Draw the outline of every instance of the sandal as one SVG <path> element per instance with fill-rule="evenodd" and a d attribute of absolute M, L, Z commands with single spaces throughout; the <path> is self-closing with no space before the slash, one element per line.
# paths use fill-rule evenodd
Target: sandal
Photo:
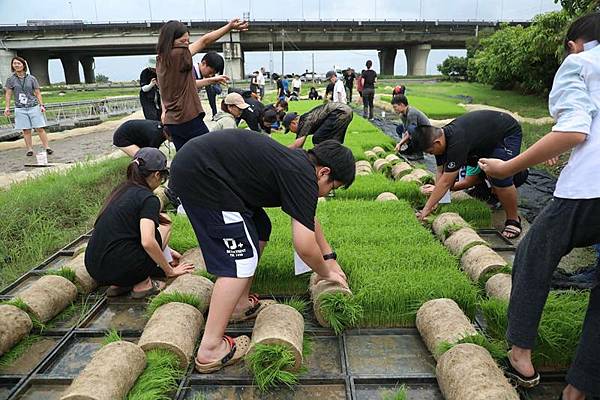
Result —
<path fill-rule="evenodd" d="M 50 148 L 46 148 L 45 150 L 48 155 L 49 155 L 53 154 L 53 150 Z"/>
<path fill-rule="evenodd" d="M 30 150 L 26 152 L 26 156 L 33 156 L 34 152 L 31 150 Z"/>
<path fill-rule="evenodd" d="M 516 220 L 508 219 L 505 221 L 505 225 L 504 229 L 502 233 L 502 236 L 507 239 L 515 239 L 519 237 L 522 231 L 521 219 L 520 216 L 518 221 Z"/>
<path fill-rule="evenodd" d="M 278 303 L 274 300 L 262 300 L 258 298 L 258 295 L 254 294 L 249 294 L 249 301 L 252 305 L 248 309 L 243 312 L 239 313 L 233 313 L 230 318 L 229 322 L 239 322 L 255 318 L 263 309 L 270 305 Z"/>
<path fill-rule="evenodd" d="M 230 350 L 222 359 L 212 362 L 204 364 L 200 363 L 196 356 L 195 361 L 195 367 L 198 372 L 204 374 L 215 372 L 227 366 L 235 364 L 245 356 L 250 346 L 250 337 L 243 335 L 234 338 L 224 335 L 223 340 L 227 343 L 230 348 Z"/>
<path fill-rule="evenodd" d="M 151 280 L 151 287 L 148 289 L 141 291 L 132 291 L 131 294 L 131 298 L 138 299 L 140 299 L 145 298 L 159 293 L 163 290 L 162 289 L 158 280 Z"/>
<path fill-rule="evenodd" d="M 507 378 L 515 383 L 519 386 L 525 388 L 532 388 L 538 385 L 540 381 L 540 375 L 536 370 L 533 375 L 529 377 L 527 377 L 522 374 L 515 369 L 510 362 L 510 355 L 509 358 L 505 361 L 505 365 L 503 366 L 504 374 Z"/>
<path fill-rule="evenodd" d="M 132 286 L 126 286 L 120 287 L 122 286 L 119 286 L 115 287 L 109 287 L 106 291 L 106 295 L 109 297 L 114 297 L 122 295 L 127 293 L 131 291 L 132 290 Z"/>

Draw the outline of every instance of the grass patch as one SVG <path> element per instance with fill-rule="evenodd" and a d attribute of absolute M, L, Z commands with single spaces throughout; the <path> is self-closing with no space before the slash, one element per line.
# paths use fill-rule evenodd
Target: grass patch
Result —
<path fill-rule="evenodd" d="M 0 370 L 6 369 L 10 367 L 13 363 L 25 354 L 34 344 L 42 339 L 42 337 L 38 335 L 28 335 L 7 352 L 0 357 Z"/>
<path fill-rule="evenodd" d="M 405 385 L 401 385 L 393 390 L 384 392 L 381 396 L 382 400 L 409 400 L 408 396 L 407 389 Z"/>
<path fill-rule="evenodd" d="M 435 213 L 437 215 L 448 212 L 458 213 L 467 223 L 475 229 L 488 228 L 492 227 L 492 214 L 490 208 L 484 203 L 476 199 L 465 199 L 467 200 L 453 201 L 449 204 L 443 204 L 439 206 Z"/>
<path fill-rule="evenodd" d="M 0 226 L 0 286 L 5 286 L 64 246 L 92 227 L 97 213 L 105 199 L 115 186 L 125 178 L 125 170 L 129 159 L 123 158 L 108 160 L 92 165 L 79 165 L 64 173 L 50 173 L 36 179 L 16 184 L 6 191 L 0 191 L 0 214 L 3 220 Z"/>
<path fill-rule="evenodd" d="M 185 372 L 179 366 L 179 360 L 177 356 L 170 351 L 162 349 L 154 349 L 146 352 L 147 362 L 147 366 L 137 380 L 127 396 L 126 400 L 167 400 L 173 398 L 169 395 L 177 390 L 178 386 L 178 380 L 182 378 Z"/>
<path fill-rule="evenodd" d="M 49 275 L 60 276 L 68 280 L 73 283 L 75 282 L 76 278 L 76 274 L 74 270 L 72 268 L 68 267 L 62 267 L 62 268 L 54 270 L 50 270 L 45 273 L 45 275 Z"/>
<path fill-rule="evenodd" d="M 436 350 L 438 356 L 440 356 L 455 346 L 460 344 L 467 343 L 476 344 L 488 350 L 494 360 L 499 361 L 506 359 L 507 355 L 507 342 L 491 339 L 479 333 L 479 334 L 469 336 L 462 338 L 455 343 L 450 343 L 446 341 L 441 342 Z"/>
<path fill-rule="evenodd" d="M 412 205 L 416 207 L 425 203 L 426 197 L 419 191 L 419 185 L 411 182 L 403 182 L 391 180 L 382 174 L 376 173 L 364 176 L 357 176 L 352 186 L 346 190 L 337 190 L 334 199 L 371 200 L 375 200 L 380 193 L 385 192 L 389 192 L 393 193 L 400 199 L 406 200 Z"/>
<path fill-rule="evenodd" d="M 140 89 L 138 88 L 108 88 L 84 90 L 73 90 L 50 87 L 44 87 L 42 90 L 42 94 L 45 104 L 59 103 L 80 101 L 87 100 L 96 100 L 103 99 L 107 97 L 122 96 L 138 96 Z M 5 101 L 4 96 L 0 101 L 0 105 L 4 107 Z M 11 105 L 15 105 L 11 99 Z M 59 94 L 64 92 L 64 95 Z"/>
<path fill-rule="evenodd" d="M 59 324 L 63 322 L 68 321 L 76 317 L 78 318 L 72 322 L 71 326 L 75 326 L 82 322 L 85 317 L 93 305 L 93 301 L 90 301 L 93 295 L 90 295 L 83 297 L 77 302 L 75 302 L 70 305 L 50 321 L 46 323 L 46 329 L 51 329 L 55 327 Z"/>
<path fill-rule="evenodd" d="M 34 330 L 43 331 L 47 326 L 36 317 L 30 313 L 29 309 L 25 302 L 17 297 L 10 300 L 0 303 L 1 304 L 6 304 L 14 306 L 18 308 L 27 313 L 32 322 Z"/>
<path fill-rule="evenodd" d="M 581 334 L 584 319 L 587 308 L 589 295 L 584 292 L 566 291 L 564 292 L 551 292 L 548 297 L 540 323 L 535 347 L 533 351 L 532 359 L 536 367 L 557 367 L 564 368 L 570 365 L 575 353 Z M 504 342 L 508 322 L 507 317 L 508 302 L 497 299 L 488 299 L 481 302 L 481 307 L 487 326 L 487 333 L 494 339 Z"/>
<path fill-rule="evenodd" d="M 113 328 L 113 329 L 108 330 L 102 342 L 102 345 L 105 346 L 111 343 L 122 341 L 122 337 L 121 336 L 117 330 Z"/>
<path fill-rule="evenodd" d="M 478 284 L 479 288 L 485 291 L 485 286 L 488 280 L 493 276 L 500 273 L 512 274 L 512 267 L 507 265 L 507 266 L 497 269 L 496 269 L 486 272 L 479 277 Z"/>
<path fill-rule="evenodd" d="M 154 296 L 148 305 L 146 312 L 149 317 L 160 307 L 166 304 L 174 302 L 182 303 L 190 305 L 200 310 L 202 309 L 203 305 L 201 300 L 196 296 L 192 294 L 186 293 L 175 292 L 167 293 L 163 292 L 155 296 Z"/>
<path fill-rule="evenodd" d="M 324 320 L 328 322 L 335 334 L 340 335 L 346 329 L 357 325 L 363 315 L 363 308 L 354 296 L 349 296 L 341 292 L 324 293 L 319 298 L 320 310 Z"/>
<path fill-rule="evenodd" d="M 308 301 L 297 296 L 293 296 L 283 301 L 282 300 L 282 304 L 288 305 L 296 310 L 301 314 L 304 314 L 308 308 Z"/>
<path fill-rule="evenodd" d="M 428 97 L 415 94 L 408 96 L 410 106 L 412 106 L 418 109 L 427 115 L 430 119 L 444 119 L 455 118 L 462 115 L 466 112 L 465 108 L 459 106 L 455 99 L 450 98 L 446 99 L 439 97 Z M 381 101 L 389 104 L 392 99 L 392 95 L 381 95 Z"/>

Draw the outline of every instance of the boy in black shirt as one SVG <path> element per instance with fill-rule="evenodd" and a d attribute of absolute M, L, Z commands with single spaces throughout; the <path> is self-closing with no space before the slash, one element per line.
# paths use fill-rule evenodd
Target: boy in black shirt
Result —
<path fill-rule="evenodd" d="M 148 147 L 159 148 L 162 143 L 166 140 L 171 140 L 166 128 L 160 121 L 150 120 L 129 120 L 119 126 L 113 135 L 113 145 L 117 147 L 131 157 L 132 157 L 138 152 L 140 148 Z"/>
<path fill-rule="evenodd" d="M 177 154 L 172 164 L 170 185 L 179 195 L 200 244 L 209 272 L 217 276 L 203 338 L 195 361 L 197 370 L 202 373 L 210 373 L 238 361 L 245 353 L 249 344 L 249 337 L 241 336 L 235 339 L 223 336 L 229 320 L 243 320 L 255 317 L 268 303 L 249 293 L 254 273 L 261 253 L 269 239 L 271 224 L 262 207 L 278 207 L 291 216 L 294 247 L 301 259 L 323 279 L 347 286 L 345 276 L 332 251 L 315 216 L 318 197 L 327 195 L 334 188 L 351 185 L 355 176 L 354 159 L 350 150 L 335 141 L 326 141 L 307 152 L 299 149 L 290 149 L 266 136 L 251 132 L 232 129 L 210 133 L 190 140 Z"/>
<path fill-rule="evenodd" d="M 476 166 L 479 158 L 497 158 L 505 161 L 516 157 L 520 152 L 522 137 L 521 127 L 515 119 L 506 113 L 487 110 L 481 110 L 468 113 L 454 120 L 442 128 L 436 128 L 432 126 L 420 126 L 416 128 L 415 133 L 411 138 L 412 143 L 417 151 L 422 150 L 435 155 L 438 169 L 435 189 L 424 207 L 418 215 L 421 220 L 431 213 L 442 197 L 453 185 L 458 175 L 459 169 L 464 166 Z M 505 179 L 490 178 L 494 193 L 498 198 L 506 214 L 506 221 L 503 236 L 510 239 L 518 237 L 522 231 L 517 209 L 517 193 L 512 176 Z"/>

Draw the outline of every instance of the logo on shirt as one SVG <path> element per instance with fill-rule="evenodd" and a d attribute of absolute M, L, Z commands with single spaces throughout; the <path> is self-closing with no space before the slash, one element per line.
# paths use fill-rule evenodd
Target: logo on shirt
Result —
<path fill-rule="evenodd" d="M 239 244 L 235 239 L 229 238 L 224 238 L 223 240 L 226 247 L 230 250 L 235 250 L 243 248 L 243 243 L 239 242 Z"/>
<path fill-rule="evenodd" d="M 456 167 L 456 163 L 454 162 L 449 162 L 447 166 L 450 169 L 454 169 Z"/>

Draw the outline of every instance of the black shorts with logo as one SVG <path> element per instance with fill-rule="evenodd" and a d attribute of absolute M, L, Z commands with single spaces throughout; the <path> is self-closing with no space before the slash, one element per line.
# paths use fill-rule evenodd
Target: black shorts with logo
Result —
<path fill-rule="evenodd" d="M 183 206 L 196 235 L 209 273 L 221 277 L 247 278 L 253 276 L 259 262 L 259 241 L 268 241 L 271 231 L 271 222 L 262 207 L 251 211 L 238 212 L 234 211 L 215 210 L 194 206 L 188 206 L 184 202 Z"/>

